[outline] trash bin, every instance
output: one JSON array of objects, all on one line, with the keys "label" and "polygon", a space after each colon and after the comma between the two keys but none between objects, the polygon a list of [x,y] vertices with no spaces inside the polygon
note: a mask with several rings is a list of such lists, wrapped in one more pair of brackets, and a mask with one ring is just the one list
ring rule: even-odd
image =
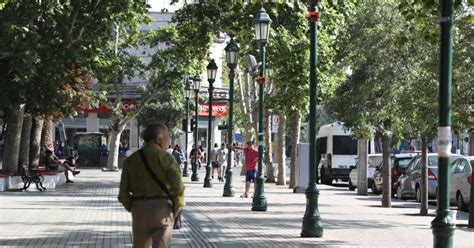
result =
[{"label": "trash bin", "polygon": [[100,147],[102,143],[102,138],[103,134],[98,132],[91,133],[90,131],[86,133],[76,133],[73,139],[74,149],[78,153],[79,157],[77,163],[79,167],[100,167],[100,158],[101,154],[100,151]]}]

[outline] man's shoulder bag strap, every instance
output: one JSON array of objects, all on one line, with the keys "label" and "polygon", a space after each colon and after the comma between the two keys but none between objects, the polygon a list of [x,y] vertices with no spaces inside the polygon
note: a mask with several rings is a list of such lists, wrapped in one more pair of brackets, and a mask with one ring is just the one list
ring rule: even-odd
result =
[{"label": "man's shoulder bag strap", "polygon": [[140,149],[139,152],[141,158],[145,166],[145,167],[151,176],[152,178],[157,184],[167,195],[172,204],[172,205],[174,209],[174,202],[171,194],[166,186],[156,175],[152,170],[145,156],[143,149]]}]

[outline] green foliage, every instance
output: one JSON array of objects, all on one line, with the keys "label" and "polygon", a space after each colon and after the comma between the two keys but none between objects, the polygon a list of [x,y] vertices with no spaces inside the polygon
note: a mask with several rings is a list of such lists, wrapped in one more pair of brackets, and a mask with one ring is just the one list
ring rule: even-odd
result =
[{"label": "green foliage", "polygon": [[388,131],[395,131],[400,130],[402,122],[400,111],[400,97],[409,69],[406,65],[404,58],[408,57],[408,50],[397,43],[397,35],[401,30],[401,19],[397,12],[393,3],[389,1],[379,2],[372,1],[365,3],[357,9],[353,15],[349,17],[348,23],[340,40],[340,47],[344,48],[341,52],[341,66],[352,70],[352,74],[347,76],[346,80],[337,88],[333,97],[328,100],[327,106],[337,119],[344,122],[346,126],[354,130],[357,137],[371,137],[376,133],[381,134]]},{"label": "green foliage", "polygon": [[[429,139],[436,137],[438,124],[438,103],[439,91],[438,86],[439,76],[439,29],[437,22],[440,13],[439,4],[429,6],[418,2],[411,8],[403,7],[403,13],[408,21],[404,24],[411,32],[404,33],[401,37],[406,38],[412,52],[409,62],[412,69],[404,98],[404,113],[414,133],[419,133]],[[468,37],[473,37],[472,25],[462,17],[472,13],[472,7],[465,1],[455,1],[455,17],[458,21],[454,22],[453,33],[453,76],[452,99],[452,126],[454,130],[461,131],[473,125],[473,117],[469,109],[469,100],[474,94],[472,79],[473,70],[471,65],[473,58],[472,52],[474,48]],[[413,14],[421,14],[416,19]],[[419,10],[425,10],[426,13],[419,13]]]},{"label": "green foliage", "polygon": [[[352,69],[352,74],[337,88],[335,96],[328,101],[328,108],[335,113],[336,117],[350,127],[355,129],[358,135],[367,137],[374,132],[394,131],[396,141],[404,135],[420,135],[429,138],[435,137],[437,130],[439,88],[438,84],[439,62],[439,27],[437,23],[439,12],[436,6],[423,5],[420,0],[411,5],[396,4],[393,0],[381,2],[364,2],[356,11],[350,20],[340,46],[346,48],[340,52],[341,65]],[[454,46],[452,106],[453,128],[460,131],[473,125],[473,117],[469,107],[469,100],[474,94],[472,79],[472,54],[473,46],[469,39],[473,37],[472,24],[458,20],[454,27]],[[458,4],[456,9],[458,12],[457,17],[465,15],[462,6]]]},{"label": "green foliage", "polygon": [[161,94],[148,104],[138,117],[138,121],[139,125],[143,126],[147,126],[150,124],[159,122],[163,123],[168,126],[171,133],[172,137],[177,137],[181,129],[181,121],[183,117],[184,107],[183,103],[180,99],[176,99],[173,95],[169,94]]},{"label": "green foliage", "polygon": [[[198,62],[204,60],[208,55],[208,49],[212,43],[210,37],[214,37],[221,33],[233,35],[240,46],[240,68],[244,67],[243,55],[248,54],[258,55],[258,47],[255,41],[252,21],[254,16],[261,7],[265,8],[273,21],[267,52],[267,67],[269,71],[269,78],[275,85],[273,94],[266,99],[266,104],[278,112],[301,110],[307,113],[309,97],[309,26],[306,18],[307,6],[303,1],[200,1],[199,3],[186,5],[175,13],[173,20],[178,33],[179,41],[182,45],[183,51],[189,51],[186,58],[191,61],[197,61],[196,69],[203,65]],[[319,28],[319,55],[322,62],[318,66],[319,94],[322,99],[332,96],[336,83],[341,80],[341,70],[336,65],[337,46],[336,42],[341,33],[341,29],[349,12],[354,8],[357,1],[350,0],[339,4],[322,4],[323,21]]]},{"label": "green foliage", "polygon": [[[121,23],[127,32],[141,26],[142,19],[138,17],[147,14],[147,5],[142,1],[76,1],[9,1],[1,11],[0,20],[0,58],[8,67],[7,75],[0,86],[2,94],[0,105],[4,108],[16,103],[26,103],[29,111],[36,114],[73,115],[79,106],[89,100],[91,93],[91,83],[89,79],[91,75],[101,78],[106,74],[104,64],[113,63],[110,54],[110,42],[116,23]],[[83,99],[76,105],[65,103],[65,99]],[[138,37],[136,33],[129,36],[128,42],[134,41]],[[81,71],[82,79],[78,80],[77,71]]]}]

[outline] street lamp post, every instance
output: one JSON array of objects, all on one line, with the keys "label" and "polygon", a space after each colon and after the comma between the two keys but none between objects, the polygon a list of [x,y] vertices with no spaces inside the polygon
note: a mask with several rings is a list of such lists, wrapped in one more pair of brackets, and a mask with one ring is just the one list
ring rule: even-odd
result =
[{"label": "street lamp post", "polygon": [[229,90],[229,114],[227,126],[229,150],[228,155],[226,173],[226,183],[225,181],[223,196],[226,197],[232,197],[236,194],[233,186],[233,182],[232,159],[232,154],[231,149],[233,149],[233,106],[234,88],[235,70],[237,63],[239,49],[238,45],[234,41],[232,37],[230,41],[225,48],[227,64],[230,69],[229,78],[230,83]]},{"label": "street lamp post", "polygon": [[211,141],[212,131],[212,110],[213,96],[212,98],[213,90],[213,84],[216,78],[217,70],[218,68],[213,58],[211,60],[207,67],[207,71],[209,86],[208,91],[209,89],[209,108],[208,113],[209,111],[208,120],[208,137],[207,142],[208,150],[207,154],[206,175],[203,186],[209,188],[213,187],[213,182],[211,176],[211,154],[212,144],[211,146],[212,140]]},{"label": "street lamp post", "polygon": [[309,5],[310,41],[310,114],[309,129],[310,135],[309,170],[310,180],[306,192],[306,210],[303,219],[301,237],[323,237],[323,229],[318,208],[318,203],[319,191],[316,186],[317,171],[316,156],[317,153],[316,148],[316,117],[317,95],[317,24],[320,20],[320,12],[316,11],[316,7],[321,3],[321,0],[306,1]]},{"label": "street lamp post", "polygon": [[453,0],[441,0],[441,11],[440,26],[441,30],[440,57],[439,114],[438,141],[438,192],[436,218],[431,223],[432,230],[434,237],[434,247],[450,248],[453,244],[453,239],[455,227],[450,209],[449,189],[450,187],[449,164],[449,157],[451,150],[451,95],[452,73],[452,35],[453,13]]},{"label": "street lamp post", "polygon": [[263,130],[264,98],[264,89],[266,81],[265,72],[265,48],[268,41],[270,25],[272,21],[264,8],[261,8],[259,12],[254,19],[253,22],[256,34],[256,40],[260,47],[260,58],[262,63],[257,81],[259,82],[259,109],[258,132],[258,171],[255,190],[252,206],[252,211],[267,211],[267,202],[264,190],[263,164],[264,146],[263,136],[264,128]]},{"label": "street lamp post", "polygon": [[188,170],[188,153],[187,155],[188,142],[189,114],[189,100],[191,96],[192,92],[192,90],[190,84],[190,80],[188,76],[186,76],[185,94],[186,104],[185,108],[186,110],[186,117],[185,136],[185,144],[183,148],[183,150],[185,157],[184,165],[183,170],[183,177],[189,177]]},{"label": "street lamp post", "polygon": [[191,181],[199,181],[198,160],[198,107],[199,93],[201,86],[201,80],[200,76],[196,75],[193,80],[193,88],[195,95],[195,119],[194,126],[195,124],[194,131],[194,158],[192,161],[192,172]]}]

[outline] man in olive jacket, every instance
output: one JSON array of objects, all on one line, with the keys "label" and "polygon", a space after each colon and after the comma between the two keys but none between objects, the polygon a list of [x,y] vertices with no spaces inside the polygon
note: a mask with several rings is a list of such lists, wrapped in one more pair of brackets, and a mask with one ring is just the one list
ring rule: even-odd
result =
[{"label": "man in olive jacket", "polygon": [[166,150],[170,143],[170,140],[168,128],[163,124],[152,124],[144,131],[143,138],[146,143],[145,147],[143,148],[145,156],[152,170],[155,174],[167,187],[173,198],[174,204],[174,210],[170,207],[166,193],[160,188],[149,173],[141,159],[139,152],[135,152],[125,160],[121,177],[120,188],[118,199],[122,203],[126,210],[132,212],[133,245],[135,248],[148,247],[170,247],[171,234],[174,222],[174,217],[178,215],[184,206],[184,187],[180,171],[176,161]]}]

